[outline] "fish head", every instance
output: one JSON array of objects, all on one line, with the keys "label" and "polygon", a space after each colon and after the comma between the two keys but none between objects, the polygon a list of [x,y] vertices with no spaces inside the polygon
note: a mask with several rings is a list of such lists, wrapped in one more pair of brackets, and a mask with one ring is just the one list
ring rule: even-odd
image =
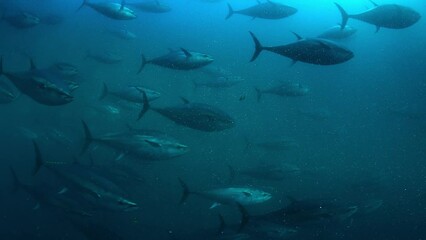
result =
[{"label": "fish head", "polygon": [[201,53],[199,53],[191,52],[192,56],[191,57],[191,61],[195,64],[196,64],[201,67],[204,66],[205,66],[213,62],[214,61],[213,57],[207,54]]}]

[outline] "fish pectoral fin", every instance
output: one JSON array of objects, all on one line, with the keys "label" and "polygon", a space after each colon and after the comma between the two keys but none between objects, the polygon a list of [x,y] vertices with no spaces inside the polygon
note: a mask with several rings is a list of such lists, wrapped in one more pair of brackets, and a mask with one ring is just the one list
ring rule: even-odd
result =
[{"label": "fish pectoral fin", "polygon": [[144,140],[145,142],[149,144],[153,147],[160,148],[161,147],[161,143],[160,145],[159,143],[148,140]]},{"label": "fish pectoral fin", "polygon": [[249,192],[243,191],[245,192],[241,192],[245,195],[243,196],[250,197],[253,195]]},{"label": "fish pectoral fin", "polygon": [[65,187],[61,189],[58,193],[60,195],[66,193],[68,190],[69,189]]},{"label": "fish pectoral fin", "polygon": [[40,209],[40,204],[37,202],[35,206],[34,205],[33,210],[37,210]]},{"label": "fish pectoral fin", "polygon": [[211,209],[221,206],[221,204],[217,202],[214,202],[210,207],[209,209]]},{"label": "fish pectoral fin", "polygon": [[376,29],[375,33],[379,32],[380,28],[380,26],[376,25]]}]

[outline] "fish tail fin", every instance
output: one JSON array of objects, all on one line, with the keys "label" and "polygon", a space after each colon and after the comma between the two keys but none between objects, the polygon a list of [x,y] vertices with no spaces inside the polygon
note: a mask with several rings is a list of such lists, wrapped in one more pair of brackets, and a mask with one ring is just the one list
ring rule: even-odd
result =
[{"label": "fish tail fin", "polygon": [[33,143],[35,152],[35,165],[33,171],[33,175],[35,175],[39,172],[40,168],[44,165],[44,162],[41,155],[40,149],[37,143],[33,139]]},{"label": "fish tail fin", "polygon": [[227,165],[229,172],[229,176],[230,174],[229,179],[229,183],[232,183],[235,179],[236,175],[236,171],[231,165]]},{"label": "fish tail fin", "polygon": [[143,106],[141,111],[140,112],[137,120],[140,120],[145,114],[149,109],[150,108],[150,104],[146,93],[145,91],[142,91],[143,99]]},{"label": "fish tail fin", "polygon": [[83,2],[82,3],[76,11],[77,12],[78,11],[86,5],[88,4],[88,0],[83,0]]},{"label": "fish tail fin", "polygon": [[257,102],[260,102],[262,94],[261,90],[259,88],[255,87],[255,89],[257,96],[256,94],[257,100]]},{"label": "fish tail fin", "polygon": [[188,188],[186,183],[181,179],[179,177],[180,186],[181,184],[183,191],[182,189],[182,194],[181,198],[179,202],[179,204],[183,204],[187,199],[190,193],[189,188]]},{"label": "fish tail fin", "polygon": [[250,216],[247,210],[239,203],[237,203],[237,205],[241,215],[241,221],[239,227],[238,232],[241,232],[247,224],[249,222]]},{"label": "fish tail fin", "polygon": [[86,152],[90,145],[93,140],[93,138],[89,128],[85,121],[82,120],[82,123],[85,135],[84,144],[82,149],[80,153],[80,155],[84,154]]},{"label": "fish tail fin", "polygon": [[22,186],[22,184],[18,178],[16,173],[12,166],[9,167],[13,178],[13,187],[11,191],[13,193],[17,192]]},{"label": "fish tail fin", "polygon": [[342,30],[343,29],[344,29],[347,23],[349,17],[348,13],[344,10],[342,6],[337,3],[334,4],[337,6],[337,7],[341,14],[342,19],[342,23],[340,25]]},{"label": "fish tail fin", "polygon": [[141,55],[142,61],[141,65],[137,73],[139,74],[141,71],[142,73],[142,71],[148,62],[145,56],[146,55],[141,54],[143,55]]},{"label": "fish tail fin", "polygon": [[225,16],[225,20],[229,19],[235,12],[232,7],[229,3],[227,3],[228,9],[228,13],[226,17]]},{"label": "fish tail fin", "polygon": [[249,32],[252,37],[255,44],[255,51],[250,61],[251,62],[253,62],[259,55],[262,50],[264,50],[264,48],[261,44],[260,42],[255,35],[251,32]]},{"label": "fish tail fin", "polygon": [[102,91],[100,97],[99,95],[99,100],[103,100],[108,94],[108,88],[105,82],[104,81]]}]

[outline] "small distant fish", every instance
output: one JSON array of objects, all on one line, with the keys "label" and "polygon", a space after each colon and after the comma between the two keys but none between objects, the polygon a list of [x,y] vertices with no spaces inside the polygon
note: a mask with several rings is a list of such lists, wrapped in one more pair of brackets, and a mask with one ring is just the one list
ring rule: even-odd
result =
[{"label": "small distant fish", "polygon": [[144,93],[144,105],[142,110],[139,115],[139,119],[150,109],[156,112],[180,125],[188,127],[194,129],[207,132],[216,132],[221,131],[235,127],[235,120],[226,113],[216,107],[205,104],[195,103],[191,103],[187,100],[183,98],[184,103],[180,105],[172,107],[158,108],[151,108],[149,102],[145,93]]},{"label": "small distant fish", "polygon": [[122,56],[114,52],[110,51],[100,51],[94,52],[88,51],[86,57],[86,58],[90,58],[95,60],[100,63],[109,64],[114,64],[122,62],[123,59]]},{"label": "small distant fish", "polygon": [[330,65],[339,64],[347,61],[353,58],[354,55],[353,52],[333,42],[324,39],[318,38],[311,38],[305,39],[300,36],[296,34],[297,40],[296,42],[285,45],[278,46],[272,47],[266,47],[262,46],[260,42],[252,32],[250,32],[250,36],[251,35],[255,44],[255,51],[250,61],[254,61],[259,55],[263,50],[269,51],[289,58],[293,60],[293,64],[299,61],[312,64],[319,65]]},{"label": "small distant fish", "polygon": [[102,92],[99,98],[101,100],[108,96],[109,95],[113,96],[119,99],[125,100],[130,102],[139,103],[143,103],[143,91],[147,96],[149,101],[152,101],[160,97],[161,95],[160,93],[150,89],[138,86],[133,86],[123,87],[119,89],[111,90],[109,90],[109,89],[105,83],[104,83],[103,87]]},{"label": "small distant fish", "polygon": [[357,29],[354,28],[348,25],[347,25],[342,29],[340,25],[336,25],[328,29],[319,35],[318,34],[318,38],[322,38],[334,40],[339,40],[343,39],[348,38],[353,35],[357,32]]},{"label": "small distant fish", "polygon": [[237,84],[244,81],[245,80],[241,77],[237,76],[231,76],[227,77],[219,77],[211,79],[211,78],[200,80],[193,81],[194,84],[196,88],[200,87],[217,88],[215,89],[224,88],[229,88],[236,85]]},{"label": "small distant fish", "polygon": [[309,90],[310,89],[298,83],[287,82],[283,83],[283,84],[269,88],[270,89],[261,90],[257,88],[255,88],[257,95],[257,101],[260,101],[262,94],[266,94],[265,93],[277,95],[283,97],[295,97],[304,96],[308,94]]},{"label": "small distant fish", "polygon": [[170,50],[168,54],[155,58],[151,60],[147,60],[143,54],[142,57],[142,63],[138,71],[139,74],[144,68],[148,64],[152,64],[167,68],[178,70],[188,70],[200,68],[206,66],[214,61],[212,57],[206,54],[195,52],[191,52],[185,49],[181,48],[180,50]]},{"label": "small distant fish", "polygon": [[259,165],[255,167],[251,167],[243,169],[237,171],[233,167],[229,166],[228,167],[230,174],[230,183],[234,180],[237,174],[244,175],[256,179],[270,181],[281,181],[295,174],[299,174],[301,170],[297,166],[289,165],[278,166],[276,165]]},{"label": "small distant fish", "polygon": [[127,7],[125,7],[125,0],[122,0],[121,3],[104,2],[98,3],[89,3],[89,0],[83,0],[83,2],[79,8],[77,9],[79,10],[85,6],[87,6],[102,14],[103,15],[112,19],[119,20],[131,20],[136,18],[136,16],[133,10]]},{"label": "small distant fish", "polygon": [[108,28],[110,29],[106,29],[106,33],[107,32],[116,37],[125,40],[132,40],[137,38],[136,34],[132,32],[125,28]]},{"label": "small distant fish", "polygon": [[183,189],[183,193],[181,198],[180,203],[184,203],[190,194],[195,195],[214,201],[213,205],[209,208],[214,208],[222,204],[227,205],[233,205],[237,203],[245,206],[257,204],[265,202],[272,198],[271,194],[258,189],[243,187],[239,187],[219,188],[205,191],[195,192],[189,190],[185,182],[179,179],[181,185]]},{"label": "small distant fish", "polygon": [[374,7],[364,12],[357,14],[348,14],[339,4],[335,3],[335,4],[340,12],[342,17],[341,29],[344,29],[347,23],[349,18],[353,18],[361,21],[369,23],[376,26],[376,32],[378,32],[381,27],[392,29],[401,29],[409,27],[413,25],[419,21],[421,17],[420,13],[411,8],[404,6],[396,4],[387,4],[379,5],[371,1],[374,5]]},{"label": "small distant fish", "polygon": [[288,17],[295,14],[298,11],[295,8],[268,0],[263,3],[258,2],[258,4],[254,6],[244,9],[235,11],[228,2],[228,8],[229,12],[225,19],[229,19],[233,14],[240,14],[252,17],[253,19],[257,18],[270,19],[280,19]]},{"label": "small distant fish", "polygon": [[170,6],[160,3],[159,0],[145,0],[141,2],[130,3],[128,4],[135,7],[135,8],[145,12],[156,13],[166,13],[171,11],[172,10]]},{"label": "small distant fish", "polygon": [[7,22],[12,26],[19,29],[24,29],[31,28],[37,26],[40,22],[40,18],[28,12],[23,12],[13,15],[7,15],[2,17],[1,19]]}]

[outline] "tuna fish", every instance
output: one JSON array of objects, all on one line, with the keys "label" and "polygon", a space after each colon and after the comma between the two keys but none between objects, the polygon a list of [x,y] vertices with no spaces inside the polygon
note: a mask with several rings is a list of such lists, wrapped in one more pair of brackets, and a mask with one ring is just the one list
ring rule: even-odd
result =
[{"label": "tuna fish", "polygon": [[151,60],[147,60],[143,54],[142,57],[142,63],[140,68],[138,72],[139,74],[143,70],[146,64],[152,64],[167,68],[178,70],[190,70],[200,68],[209,64],[213,62],[213,58],[206,54],[195,52],[190,52],[185,49],[181,48],[181,50],[170,50],[168,54],[155,58]]},{"label": "tuna fish", "polygon": [[233,14],[240,14],[252,17],[253,19],[257,18],[270,19],[280,19],[288,17],[295,14],[298,11],[295,8],[268,0],[266,2],[262,3],[259,2],[257,5],[245,9],[234,11],[230,4],[228,2],[228,8],[229,12],[225,19],[229,19]]},{"label": "tuna fish", "polygon": [[297,42],[279,46],[271,47],[266,47],[262,46],[260,42],[252,32],[250,32],[251,35],[255,44],[255,51],[251,60],[252,62],[257,58],[261,51],[265,50],[287,57],[293,60],[293,64],[299,61],[312,64],[319,65],[330,65],[339,64],[345,62],[349,60],[354,56],[353,52],[333,42],[324,39],[316,38],[312,38],[304,39],[295,33],[298,40]]},{"label": "tuna fish", "polygon": [[37,143],[33,142],[36,154],[35,163],[34,174],[37,174],[42,166],[46,167],[51,172],[59,179],[65,183],[66,187],[59,192],[61,194],[66,193],[69,188],[80,193],[88,201],[94,202],[97,207],[113,210],[122,210],[127,211],[134,210],[138,208],[137,204],[125,198],[123,191],[114,183],[101,175],[93,171],[89,168],[76,163],[72,164],[60,163],[45,162],[42,158],[40,150]]},{"label": "tuna fish", "polygon": [[348,38],[356,33],[357,29],[354,28],[348,25],[347,25],[342,29],[340,25],[336,25],[328,29],[319,35],[318,34],[318,38],[322,38],[334,40],[339,40],[343,39]]},{"label": "tuna fish", "polygon": [[295,97],[304,96],[308,94],[309,90],[310,89],[298,83],[287,82],[283,83],[283,84],[263,90],[256,88],[255,89],[257,93],[257,101],[260,101],[262,94],[272,94],[277,95],[283,97]]},{"label": "tuna fish", "polygon": [[211,209],[221,205],[221,204],[228,205],[233,205],[237,203],[245,206],[257,204],[266,202],[272,198],[271,194],[258,189],[243,187],[239,187],[219,188],[205,191],[195,192],[190,191],[185,183],[179,178],[181,185],[183,189],[183,193],[181,198],[180,203],[184,203],[190,194],[196,195],[206,199],[214,201],[213,205],[209,208]]},{"label": "tuna fish", "polygon": [[104,52],[100,51],[94,52],[88,51],[86,57],[86,58],[90,58],[100,63],[109,64],[114,64],[119,63],[123,60],[122,56],[115,52],[111,51],[106,51]]},{"label": "tuna fish", "polygon": [[12,26],[19,29],[24,29],[31,28],[38,25],[40,22],[40,18],[30,13],[26,12],[22,12],[14,15],[4,16],[1,18]]},{"label": "tuna fish", "polygon": [[133,10],[129,8],[124,6],[125,4],[125,0],[122,0],[121,3],[113,3],[109,2],[97,3],[89,3],[89,0],[83,0],[83,2],[79,8],[77,9],[80,10],[83,6],[88,6],[99,13],[103,15],[112,19],[119,20],[131,20],[136,18],[136,16]]},{"label": "tuna fish", "polygon": [[136,34],[132,32],[125,28],[108,28],[110,29],[106,29],[105,31],[114,36],[121,39],[126,40],[132,40],[137,38]]},{"label": "tuna fish", "polygon": [[70,89],[70,85],[62,79],[50,73],[50,71],[36,69],[34,62],[31,59],[31,69],[27,71],[14,73],[4,72],[2,65],[2,61],[0,58],[0,75],[4,75],[24,94],[28,96],[38,103],[50,106],[54,106],[67,104],[73,101],[73,97],[71,94],[72,90]]},{"label": "tuna fish", "polygon": [[83,209],[81,205],[82,205],[78,200],[75,195],[69,194],[58,194],[57,189],[45,185],[41,186],[29,185],[22,183],[18,178],[13,168],[10,168],[13,177],[14,183],[14,187],[13,192],[21,189],[26,192],[36,201],[36,206],[32,209],[37,210],[41,207],[49,207],[62,210],[62,211],[75,214],[82,216],[92,216],[92,213],[86,209]]},{"label": "tuna fish", "polygon": [[131,3],[128,4],[135,7],[135,8],[145,12],[154,13],[166,13],[171,11],[171,7],[167,5],[161,3],[157,0],[148,0],[146,1]]},{"label": "tuna fish", "polygon": [[341,29],[344,29],[346,25],[349,18],[352,18],[369,23],[376,26],[376,32],[378,32],[381,27],[393,29],[401,29],[409,27],[418,22],[421,16],[417,11],[408,7],[396,4],[387,4],[379,5],[371,1],[374,5],[374,7],[364,12],[357,14],[348,14],[339,4],[335,3],[340,12],[342,16],[342,20]]},{"label": "tuna fish", "polygon": [[149,101],[152,101],[160,97],[161,95],[160,93],[153,90],[138,86],[129,86],[127,87],[114,90],[110,91],[105,83],[104,83],[103,87],[102,92],[99,98],[101,100],[110,95],[122,100],[135,103],[143,103],[143,93],[144,91],[147,95]]},{"label": "tuna fish", "polygon": [[226,113],[219,109],[210,105],[197,103],[190,103],[187,99],[182,98],[184,104],[173,107],[157,108],[151,108],[148,101],[147,95],[144,93],[144,105],[142,110],[139,115],[139,119],[150,109],[173,121],[177,124],[201,131],[210,132],[223,131],[223,130],[231,128],[235,126],[234,120]]},{"label": "tuna fish", "polygon": [[121,153],[120,158],[124,155],[135,157],[140,161],[155,161],[171,159],[182,155],[188,152],[188,147],[177,142],[176,140],[161,132],[147,130],[129,131],[107,134],[100,137],[93,137],[86,123],[82,121],[85,133],[85,143],[81,153],[84,153],[92,142],[100,143],[115,149]]}]

